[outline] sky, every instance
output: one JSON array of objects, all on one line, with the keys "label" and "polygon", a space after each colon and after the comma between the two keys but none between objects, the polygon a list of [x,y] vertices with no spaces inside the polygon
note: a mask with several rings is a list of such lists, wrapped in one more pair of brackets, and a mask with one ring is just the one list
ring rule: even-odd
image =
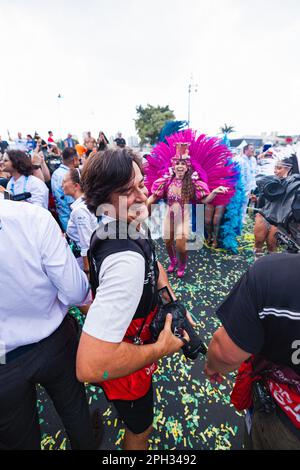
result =
[{"label": "sky", "polygon": [[191,126],[211,135],[216,135],[224,123],[234,126],[238,135],[278,132],[284,134],[300,134],[299,110],[300,106],[300,4],[298,0],[140,0],[0,0],[0,50],[1,64],[0,87],[0,136],[7,139],[7,128],[14,137],[19,130],[24,134],[38,132],[46,137],[48,130],[53,130],[55,137],[65,137],[68,131],[81,138],[83,132],[89,130],[95,135],[102,129],[109,137],[121,131],[125,137],[136,134],[134,123],[137,105],[169,105],[178,120],[188,119],[188,86],[192,82],[191,103]]}]

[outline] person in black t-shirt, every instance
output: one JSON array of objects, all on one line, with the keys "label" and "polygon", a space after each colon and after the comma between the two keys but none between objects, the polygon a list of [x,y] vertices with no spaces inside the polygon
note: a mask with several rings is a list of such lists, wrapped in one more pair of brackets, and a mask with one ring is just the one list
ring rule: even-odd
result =
[{"label": "person in black t-shirt", "polygon": [[118,147],[123,148],[126,146],[126,142],[124,138],[122,137],[122,133],[118,133],[117,136],[117,137],[114,141]]},{"label": "person in black t-shirt", "polygon": [[[239,410],[248,409],[246,424],[249,435],[245,435],[246,447],[256,449],[300,449],[300,290],[299,286],[300,254],[283,253],[270,255],[259,260],[246,272],[218,309],[217,314],[223,326],[216,331],[209,345],[205,368],[206,375],[213,381],[222,382],[222,375],[234,371],[242,364],[231,400]],[[258,409],[256,401],[252,407],[252,393],[256,378],[260,380],[274,408],[273,412],[268,414]],[[235,403],[236,398],[239,403],[239,408]]]}]

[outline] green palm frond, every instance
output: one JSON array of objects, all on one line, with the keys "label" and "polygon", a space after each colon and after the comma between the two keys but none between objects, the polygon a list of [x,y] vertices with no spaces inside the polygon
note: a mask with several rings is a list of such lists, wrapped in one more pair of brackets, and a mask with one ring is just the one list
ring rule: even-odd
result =
[{"label": "green palm frond", "polygon": [[221,133],[225,134],[229,134],[235,132],[234,126],[229,126],[225,123],[223,127],[222,125],[221,129],[220,127]]}]

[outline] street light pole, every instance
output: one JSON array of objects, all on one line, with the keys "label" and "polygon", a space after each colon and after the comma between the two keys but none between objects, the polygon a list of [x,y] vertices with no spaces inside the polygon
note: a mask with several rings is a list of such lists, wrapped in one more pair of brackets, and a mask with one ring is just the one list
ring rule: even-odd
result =
[{"label": "street light pole", "polygon": [[194,84],[193,81],[193,76],[192,78],[191,76],[190,81],[188,88],[188,126],[190,126],[190,122],[191,108],[191,94],[193,90],[196,93],[198,90],[198,84]]},{"label": "street light pole", "polygon": [[59,136],[62,140],[62,133],[61,124],[62,126],[61,119],[61,99],[63,98],[61,94],[59,93],[57,97],[58,101],[58,110],[59,132],[60,136]]}]

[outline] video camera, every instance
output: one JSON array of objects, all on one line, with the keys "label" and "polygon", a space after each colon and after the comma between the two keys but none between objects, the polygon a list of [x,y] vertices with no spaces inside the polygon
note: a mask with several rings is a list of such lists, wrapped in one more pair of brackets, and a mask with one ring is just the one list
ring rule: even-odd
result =
[{"label": "video camera", "polygon": [[257,185],[259,190],[260,196],[265,199],[265,203],[262,208],[257,211],[272,225],[276,226],[278,230],[276,237],[280,245],[287,246],[288,252],[296,253],[300,253],[300,175],[296,174],[283,179],[283,180],[274,176],[266,177],[262,178],[257,181]]},{"label": "video camera", "polygon": [[59,167],[62,161],[60,156],[52,153],[48,153],[45,157],[45,161],[49,169],[51,176],[55,170]]},{"label": "video camera", "polygon": [[[158,299],[159,309],[150,326],[150,330],[154,341],[158,339],[160,332],[164,329],[166,317],[168,313],[172,313],[172,324],[171,328],[174,335],[181,339],[185,343],[182,349],[187,358],[194,360],[198,357],[199,353],[205,355],[208,350],[189,322],[186,316],[186,310],[183,304],[178,301],[174,301],[171,296],[169,289],[165,287],[158,291]],[[189,342],[183,338],[183,330],[185,330],[190,338]]]}]

